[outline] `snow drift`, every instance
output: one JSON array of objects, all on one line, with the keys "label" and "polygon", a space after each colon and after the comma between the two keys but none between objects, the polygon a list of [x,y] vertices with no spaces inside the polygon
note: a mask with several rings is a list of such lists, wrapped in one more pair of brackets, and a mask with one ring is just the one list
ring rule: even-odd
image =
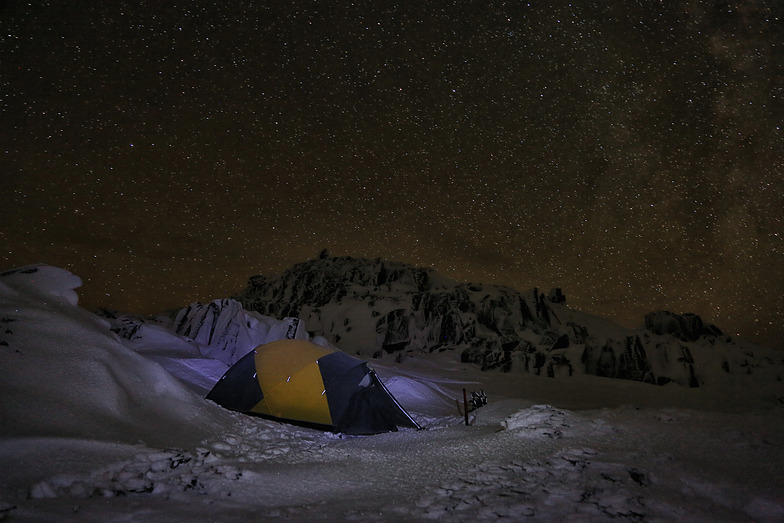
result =
[{"label": "snow drift", "polygon": [[[0,279],[2,298],[0,313],[3,331],[1,351],[3,378],[0,382],[0,399],[3,415],[3,435],[7,437],[46,436],[81,438],[135,443],[141,440],[154,444],[165,444],[170,438],[197,441],[206,433],[214,415],[210,406],[159,365],[125,347],[110,331],[108,322],[78,307],[75,289],[82,281],[65,270],[47,266],[34,266],[13,272],[4,273]],[[161,433],[160,426],[167,426],[165,433]]]}]

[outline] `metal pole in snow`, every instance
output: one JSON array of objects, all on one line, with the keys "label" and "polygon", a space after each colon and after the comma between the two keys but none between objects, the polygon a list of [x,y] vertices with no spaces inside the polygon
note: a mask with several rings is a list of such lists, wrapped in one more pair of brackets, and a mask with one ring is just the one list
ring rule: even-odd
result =
[{"label": "metal pole in snow", "polygon": [[468,404],[467,397],[467,393],[465,388],[463,388],[464,404],[465,425],[468,426],[469,424]]}]

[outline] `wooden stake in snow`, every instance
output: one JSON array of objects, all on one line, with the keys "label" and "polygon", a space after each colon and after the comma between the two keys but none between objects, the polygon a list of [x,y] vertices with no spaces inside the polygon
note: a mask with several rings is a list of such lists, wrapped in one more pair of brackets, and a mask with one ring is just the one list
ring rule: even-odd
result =
[{"label": "wooden stake in snow", "polygon": [[465,425],[468,426],[469,424],[468,403],[467,396],[467,392],[465,388],[463,388],[464,404]]}]

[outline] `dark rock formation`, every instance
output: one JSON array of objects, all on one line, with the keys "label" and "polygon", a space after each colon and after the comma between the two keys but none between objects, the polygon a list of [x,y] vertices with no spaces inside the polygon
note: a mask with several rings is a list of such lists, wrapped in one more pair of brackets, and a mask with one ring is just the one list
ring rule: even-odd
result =
[{"label": "dark rock formation", "polygon": [[[645,317],[646,330],[638,332],[566,308],[564,295],[558,287],[545,294],[535,288],[524,292],[501,286],[456,282],[427,269],[378,259],[334,258],[323,255],[316,259],[295,265],[277,278],[252,277],[247,288],[235,297],[245,308],[272,317],[295,316],[301,318],[312,335],[319,336],[347,351],[374,358],[393,357],[397,362],[416,352],[456,351],[463,362],[475,364],[484,370],[518,371],[556,378],[570,376],[576,372],[662,385],[673,382],[684,386],[697,387],[703,383],[700,368],[687,344],[700,342],[712,346],[722,332],[693,314],[678,315],[665,311],[651,313]],[[717,360],[708,352],[701,350],[703,361],[708,361],[723,373],[732,373],[740,364],[744,372],[752,372],[751,367],[726,358]],[[616,337],[611,340],[605,329]]]},{"label": "dark rock formation", "polygon": [[232,364],[260,344],[279,339],[306,338],[300,319],[288,317],[281,320],[261,316],[256,313],[244,310],[240,303],[231,299],[223,299],[204,304],[200,303],[193,303],[179,311],[174,320],[174,333],[194,341],[200,348],[201,354]]},{"label": "dark rock formation", "polygon": [[639,337],[637,336],[630,336],[625,339],[623,343],[624,347],[619,356],[616,374],[617,378],[654,383],[655,379],[651,371],[651,366],[648,360],[646,352]]},{"label": "dark rock formation", "polygon": [[554,288],[549,291],[547,298],[550,302],[557,303],[566,303],[566,296],[562,292],[562,288]]},{"label": "dark rock formation", "polygon": [[722,335],[722,331],[715,326],[710,324],[704,324],[701,318],[697,315],[692,313],[681,314],[677,314],[664,310],[648,313],[645,317],[645,328],[654,333],[660,335],[671,335],[682,341],[690,342],[695,341],[703,336],[718,336]]},{"label": "dark rock formation", "polygon": [[[510,338],[519,341],[525,332],[541,333],[560,324],[545,297],[535,289],[522,293],[506,287],[460,283],[435,275],[432,270],[413,267],[402,263],[350,258],[320,258],[296,265],[275,279],[257,276],[250,279],[248,287],[236,297],[246,308],[268,316],[298,315],[304,319],[309,331],[364,354],[392,353],[411,348],[431,352],[444,347],[470,349],[467,357],[487,368],[510,367],[510,358],[503,356],[503,352],[511,353],[512,349],[502,347],[502,339]],[[353,324],[371,325],[374,331],[361,338],[336,320],[347,315],[351,316]],[[568,336],[562,339],[560,333],[555,341],[562,346],[568,344]],[[498,353],[478,356],[479,352]]]}]

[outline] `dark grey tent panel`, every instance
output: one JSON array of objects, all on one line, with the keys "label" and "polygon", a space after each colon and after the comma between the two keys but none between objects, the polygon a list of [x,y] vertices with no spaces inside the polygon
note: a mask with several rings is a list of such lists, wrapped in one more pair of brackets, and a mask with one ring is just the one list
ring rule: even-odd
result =
[{"label": "dark grey tent panel", "polygon": [[338,351],[318,359],[328,397],[332,417],[339,432],[354,433],[368,433],[394,431],[400,426],[419,427],[394,399],[378,378],[374,371],[370,370],[366,362]]},{"label": "dark grey tent panel", "polygon": [[255,351],[251,351],[235,363],[216,384],[207,396],[207,399],[211,400],[228,409],[241,412],[246,412],[250,410],[264,398],[258,380],[256,380]]}]

